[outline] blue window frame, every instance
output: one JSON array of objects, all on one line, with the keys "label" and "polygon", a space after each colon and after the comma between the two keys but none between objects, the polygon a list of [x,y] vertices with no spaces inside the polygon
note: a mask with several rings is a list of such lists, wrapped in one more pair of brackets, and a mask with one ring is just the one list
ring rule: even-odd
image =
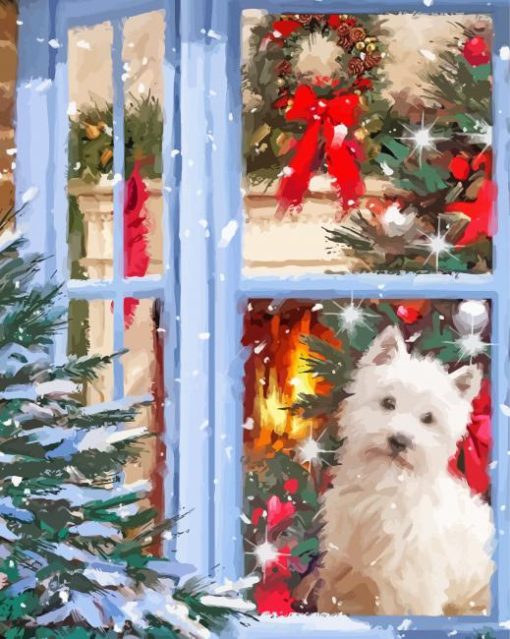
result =
[{"label": "blue window frame", "polygon": [[[94,24],[106,19],[114,24],[115,119],[122,122],[120,18],[161,7],[166,11],[164,180],[173,191],[165,191],[165,254],[169,261],[163,276],[123,279],[120,268],[122,257],[121,183],[115,192],[115,273],[111,282],[67,282],[68,298],[120,300],[124,296],[163,298],[165,306],[165,380],[168,399],[165,411],[168,476],[165,493],[168,515],[180,507],[191,511],[182,524],[187,533],[177,538],[176,559],[195,566],[201,574],[213,573],[218,579],[239,577],[243,573],[241,523],[242,491],[241,442],[243,365],[241,349],[242,307],[249,298],[319,298],[345,296],[360,298],[383,295],[392,298],[480,298],[492,300],[494,441],[492,472],[492,497],[497,534],[491,615],[487,617],[439,618],[411,617],[409,623],[394,617],[346,619],[306,616],[290,619],[264,619],[248,627],[231,628],[229,634],[245,637],[301,636],[370,637],[474,637],[476,632],[490,631],[493,636],[510,637],[510,526],[506,506],[510,490],[508,458],[509,420],[498,407],[508,402],[508,369],[510,301],[510,205],[508,184],[510,95],[508,63],[497,54],[510,43],[509,0],[438,0],[425,4],[416,0],[209,0],[48,0],[21,0],[20,58],[17,115],[17,188],[20,195],[30,186],[39,187],[39,195],[23,217],[34,248],[53,256],[46,264],[46,275],[65,279],[66,211],[65,187],[66,149],[66,45],[54,50],[36,40],[56,38],[63,46],[68,26]],[[429,13],[449,11],[492,14],[495,32],[493,108],[498,230],[494,239],[494,269],[487,275],[360,275],[244,278],[241,273],[242,204],[240,190],[241,177],[240,18],[244,8],[294,12],[367,12],[404,11]],[[115,305],[115,348],[123,347],[122,304]],[[222,229],[233,220],[239,230],[227,246],[220,242]],[[115,172],[123,173],[122,129],[117,129],[120,141],[114,155]],[[116,397],[123,396],[121,364],[116,364]],[[56,348],[56,356],[62,353],[63,341]],[[224,454],[228,446],[235,452],[229,457]],[[199,334],[210,334],[210,340],[199,339]]]}]

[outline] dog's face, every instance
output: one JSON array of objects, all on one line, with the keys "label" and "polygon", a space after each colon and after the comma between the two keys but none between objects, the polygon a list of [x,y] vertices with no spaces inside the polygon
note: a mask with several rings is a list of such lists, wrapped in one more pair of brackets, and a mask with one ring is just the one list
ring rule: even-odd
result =
[{"label": "dog's face", "polygon": [[377,337],[362,358],[347,389],[350,395],[343,403],[340,415],[342,434],[347,437],[345,452],[349,464],[359,464],[360,473],[364,469],[381,474],[388,470],[407,470],[416,474],[444,472],[449,458],[455,453],[457,441],[463,436],[470,416],[472,400],[479,392],[482,376],[481,371],[477,365],[464,366],[450,375],[437,360],[409,354],[399,329],[388,327]]}]

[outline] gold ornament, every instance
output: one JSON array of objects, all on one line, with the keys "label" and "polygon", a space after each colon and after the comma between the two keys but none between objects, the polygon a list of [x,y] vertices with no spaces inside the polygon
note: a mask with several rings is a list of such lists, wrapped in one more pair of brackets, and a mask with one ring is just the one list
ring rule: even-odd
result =
[{"label": "gold ornament", "polygon": [[376,51],[377,47],[374,43],[369,43],[368,45],[367,43],[366,50],[367,52],[371,53],[375,51]]},{"label": "gold ornament", "polygon": [[85,123],[84,127],[85,129],[85,133],[86,137],[90,140],[97,139],[101,134],[101,129],[96,125],[88,123]]},{"label": "gold ornament", "polygon": [[284,78],[279,77],[276,81],[277,86],[278,86],[282,87],[285,83],[285,82]]},{"label": "gold ornament", "polygon": [[355,44],[355,48],[359,51],[362,51],[364,48],[365,50],[365,42],[361,41]]},{"label": "gold ornament", "polygon": [[364,127],[360,127],[354,131],[354,136],[358,141],[362,141],[366,138],[368,134],[368,130]]},{"label": "gold ornament", "polygon": [[368,159],[372,160],[376,158],[381,152],[382,148],[380,144],[374,143],[369,146],[367,154],[368,158]]},{"label": "gold ornament", "polygon": [[100,157],[100,163],[102,167],[105,167],[108,163],[113,157],[113,151],[109,148],[105,148],[107,149],[104,149]]}]

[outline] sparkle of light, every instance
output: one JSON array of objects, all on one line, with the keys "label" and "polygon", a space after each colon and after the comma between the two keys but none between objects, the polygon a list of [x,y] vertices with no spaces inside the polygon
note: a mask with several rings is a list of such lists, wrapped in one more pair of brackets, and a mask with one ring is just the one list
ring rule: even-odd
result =
[{"label": "sparkle of light", "polygon": [[260,544],[255,547],[254,554],[260,567],[263,569],[269,565],[277,561],[279,554],[278,550],[275,545],[267,540]]},{"label": "sparkle of light", "polygon": [[421,167],[423,152],[425,150],[432,150],[436,148],[435,144],[439,141],[450,139],[446,137],[436,136],[433,135],[433,129],[434,123],[427,127],[425,125],[424,118],[424,114],[422,111],[421,122],[418,128],[410,127],[404,124],[403,127],[409,134],[397,139],[409,142],[412,144],[412,151],[409,157],[412,157],[416,152],[418,155],[419,163]]},{"label": "sparkle of light", "polygon": [[433,254],[438,256],[444,253],[449,251],[452,247],[452,245],[446,241],[445,237],[440,235],[435,235],[437,236],[432,236],[428,238],[428,243]]},{"label": "sparkle of light", "polygon": [[351,303],[343,307],[342,308],[339,313],[342,328],[348,332],[352,332],[358,325],[363,324],[364,320],[364,316],[363,311],[360,307],[355,305],[351,301]]},{"label": "sparkle of light", "polygon": [[460,337],[455,341],[463,358],[472,358],[484,353],[487,345],[483,340],[480,334],[475,332],[473,332]]},{"label": "sparkle of light", "polygon": [[414,133],[413,138],[416,145],[419,149],[428,149],[433,147],[433,140],[430,133],[430,129],[426,128],[420,128]]},{"label": "sparkle of light", "polygon": [[310,437],[303,442],[299,447],[297,452],[300,461],[304,463],[312,463],[319,460],[320,456],[321,450],[317,441]]}]

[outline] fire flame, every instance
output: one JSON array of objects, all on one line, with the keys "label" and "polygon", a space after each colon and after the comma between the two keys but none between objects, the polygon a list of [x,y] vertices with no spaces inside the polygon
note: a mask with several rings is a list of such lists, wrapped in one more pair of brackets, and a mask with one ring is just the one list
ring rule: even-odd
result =
[{"label": "fire flame", "polygon": [[[308,346],[302,342],[303,335],[311,335],[312,312],[305,310],[301,317],[290,326],[282,324],[280,315],[276,315],[271,319],[270,334],[271,340],[267,347],[268,353],[264,349],[256,356],[255,367],[255,391],[253,417],[260,430],[259,434],[254,443],[257,448],[270,445],[274,440],[273,434],[298,440],[310,435],[310,428],[315,428],[317,420],[306,420],[286,409],[294,404],[300,394],[316,394],[323,380],[307,371],[306,359],[310,354]],[[280,448],[283,444],[281,440],[272,444],[275,449]]]}]

